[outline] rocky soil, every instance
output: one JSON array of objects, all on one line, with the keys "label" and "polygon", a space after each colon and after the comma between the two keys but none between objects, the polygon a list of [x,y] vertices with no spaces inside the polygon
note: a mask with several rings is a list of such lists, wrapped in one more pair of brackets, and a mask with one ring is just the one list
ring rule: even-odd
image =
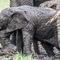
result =
[{"label": "rocky soil", "polygon": [[[58,50],[54,47],[54,52],[56,55],[56,57],[52,58],[54,57],[49,58],[47,55],[47,54],[44,49],[41,45],[40,43],[39,45],[41,53],[41,55],[35,55],[35,53],[32,57],[32,60],[60,60],[60,54]],[[3,49],[0,49],[0,57],[1,59],[4,55],[6,58],[12,57],[10,58],[14,57],[15,54],[17,54],[16,47],[15,45],[8,43],[10,44],[6,45],[8,46]],[[0,43],[0,48],[2,48],[1,44]],[[33,53],[34,51],[32,46],[32,48]]]}]

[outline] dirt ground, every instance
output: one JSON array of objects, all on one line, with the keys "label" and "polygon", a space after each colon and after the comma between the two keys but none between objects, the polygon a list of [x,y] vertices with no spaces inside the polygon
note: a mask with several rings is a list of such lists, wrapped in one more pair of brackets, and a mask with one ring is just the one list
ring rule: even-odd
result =
[{"label": "dirt ground", "polygon": [[[41,52],[41,55],[36,55],[35,53],[34,55],[32,56],[32,60],[60,60],[60,54],[59,51],[54,47],[54,52],[56,54],[56,57],[54,58],[53,57],[49,58],[47,55],[46,51],[44,49],[39,42],[40,52]],[[7,46],[7,47],[5,47],[4,49],[0,49],[0,58],[2,58],[4,55],[6,58],[13,57],[16,54],[16,46],[12,44],[9,43]],[[32,46],[31,50],[32,49],[32,52],[34,52],[34,50],[33,50],[33,46]],[[0,46],[2,48],[1,43]],[[33,44],[32,44],[33,45]]]}]

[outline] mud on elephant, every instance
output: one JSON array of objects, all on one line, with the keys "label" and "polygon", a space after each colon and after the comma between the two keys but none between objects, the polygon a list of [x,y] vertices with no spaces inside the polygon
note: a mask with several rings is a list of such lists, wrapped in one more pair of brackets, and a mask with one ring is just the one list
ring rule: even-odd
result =
[{"label": "mud on elephant", "polygon": [[[54,56],[54,54],[51,50],[53,50],[53,48],[50,48],[50,50],[51,53],[48,52],[46,47],[49,47],[47,45],[51,46],[52,47],[57,45],[55,44],[52,45],[50,42],[49,44],[47,40],[48,40],[48,39],[53,37],[55,35],[51,36],[49,34],[49,38],[46,40],[45,41],[44,37],[42,39],[42,41],[40,37],[41,36],[43,36],[45,35],[40,35],[38,38],[37,35],[38,34],[39,35],[39,33],[42,33],[37,31],[37,30],[39,30],[43,31],[44,31],[44,28],[42,28],[43,29],[41,30],[41,28],[42,27],[44,27],[46,22],[50,20],[56,13],[57,12],[49,9],[38,7],[24,6],[22,6],[18,7],[14,7],[8,8],[4,10],[0,13],[0,23],[1,21],[0,26],[0,30],[2,30],[6,29],[6,33],[11,33],[16,30],[19,29],[20,29],[20,30],[22,34],[23,39],[21,38],[23,41],[24,46],[23,49],[23,53],[28,54],[32,53],[31,52],[31,47],[30,49],[32,41],[36,39],[38,42],[38,40],[43,42],[42,43],[42,44],[44,48],[45,48],[49,56],[53,56],[52,55]],[[47,34],[50,32],[52,34],[50,31],[52,28],[49,30],[48,30]],[[44,47],[45,44],[47,46]],[[56,46],[60,47],[58,45]],[[16,15],[19,14],[18,16]],[[37,32],[37,33],[36,35],[36,31]],[[57,39],[56,41],[58,41]],[[56,43],[58,44],[58,42]],[[18,35],[18,32],[17,33]]]}]

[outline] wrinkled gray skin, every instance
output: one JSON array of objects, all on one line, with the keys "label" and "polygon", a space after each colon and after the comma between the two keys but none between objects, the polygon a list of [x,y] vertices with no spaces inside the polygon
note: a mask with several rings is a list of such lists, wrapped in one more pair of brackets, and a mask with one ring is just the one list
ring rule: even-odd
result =
[{"label": "wrinkled gray skin", "polygon": [[[45,37],[47,36],[47,37],[50,36],[48,35],[50,33],[50,34],[52,36],[53,34],[56,34],[51,38],[50,41],[47,40],[47,42],[50,42],[52,45],[55,44],[53,41],[57,42],[56,45],[59,45],[59,31],[58,30],[59,30],[58,28],[59,28],[59,23],[58,23],[59,22],[59,20],[56,21],[55,23],[56,24],[56,28],[53,28],[53,30],[52,30],[52,34],[50,32],[48,34],[44,34],[47,35]],[[49,7],[54,9],[57,10],[57,7],[59,11],[59,7],[56,6],[60,6],[60,4],[58,4],[58,3],[60,0],[57,1],[57,0],[46,1],[46,2],[40,4],[41,7]],[[59,49],[60,52],[60,48],[57,46],[57,48]],[[51,27],[49,28],[51,30]],[[53,48],[51,49],[52,50]],[[58,21],[58,22],[57,21]],[[53,23],[52,23],[53,24]],[[58,23],[58,24],[57,24]],[[53,26],[54,27],[54,26]],[[49,30],[48,30],[49,31]],[[58,33],[58,34],[57,33]],[[45,43],[46,44],[46,43]],[[46,46],[46,45],[45,45]],[[47,49],[48,50],[48,49]]]},{"label": "wrinkled gray skin", "polygon": [[[33,0],[33,1],[32,0],[27,0],[25,1],[25,0],[21,1],[21,0],[10,0],[11,1],[11,4],[10,5],[11,5],[11,8],[13,6],[15,7],[15,6],[19,6],[19,5],[33,5],[38,7],[39,5],[44,7],[49,7],[54,9],[56,9],[56,3],[55,0],[53,0],[51,1],[51,0]],[[21,45],[22,45],[22,41],[24,40],[21,38],[22,37],[22,33],[21,32],[19,32],[20,30],[14,31],[14,33],[12,34],[12,43],[14,43],[16,45],[16,40],[17,40],[17,47],[18,47],[18,51],[20,51],[22,46]],[[52,45],[45,42],[45,43],[42,43],[42,45],[45,48],[46,51],[49,51],[47,52],[49,56],[51,56],[55,54],[53,53],[53,48],[54,46],[51,45]],[[52,30],[52,33],[55,33],[53,30],[56,30],[57,31],[57,27],[56,28],[49,28],[48,31],[47,31],[48,33],[45,33],[44,37],[46,35],[47,36],[47,35],[50,36],[50,35],[48,35],[50,33],[51,34],[51,37],[54,37],[49,40],[48,40],[49,43],[51,41],[51,42],[54,42],[54,39],[57,43],[58,39],[57,39],[57,35],[55,36],[54,35],[52,36],[52,34],[50,33],[51,31],[49,30],[54,29]],[[38,48],[37,39],[35,37],[33,42],[33,44],[35,46],[34,49],[37,54],[40,54],[39,48]],[[52,47],[52,48],[48,48],[49,46]],[[47,40],[47,39],[46,39],[47,37],[44,39]],[[16,34],[17,31],[18,33]],[[33,3],[31,3],[32,1]],[[18,42],[20,43],[18,44]],[[54,45],[54,43],[52,43]],[[50,27],[50,26],[47,26]],[[54,2],[52,3],[52,2]],[[56,22],[55,23],[56,24]],[[46,1],[46,2],[45,2]],[[30,2],[30,3],[29,2]],[[54,26],[53,26],[54,27]],[[46,31],[46,30],[45,30]],[[43,33],[42,33],[43,34]],[[57,33],[56,33],[57,34]],[[40,34],[41,35],[41,34]],[[43,39],[43,38],[42,38]],[[21,41],[20,41],[21,40]],[[56,44],[55,44],[56,45]],[[23,49],[22,50],[23,50]],[[51,53],[51,54],[50,54]]]},{"label": "wrinkled gray skin", "polygon": [[[18,31],[14,31],[12,34],[12,38],[11,43],[17,46],[17,50],[20,51],[22,50],[23,52],[23,45],[22,32],[21,34],[20,30],[16,30]],[[34,0],[10,0],[10,7],[17,7],[23,5],[35,6],[34,5],[33,1],[36,1]],[[40,54],[40,51],[38,47],[38,42],[36,41],[37,42],[33,41],[34,49],[37,54]],[[9,34],[7,37],[9,38]],[[38,0],[38,4],[39,2],[39,0]],[[36,5],[37,5],[37,4],[36,3]],[[19,44],[18,45],[18,43],[19,43]]]},{"label": "wrinkled gray skin", "polygon": [[[17,29],[19,30],[13,32],[12,34],[12,38],[11,43],[17,46],[17,51],[20,51],[18,52],[22,51],[23,53],[23,40],[21,30]],[[10,0],[10,7],[17,7],[22,5],[26,5],[33,6],[33,0]],[[17,15],[19,15],[18,13]],[[19,43],[19,44],[18,45],[18,43]]]},{"label": "wrinkled gray skin", "polygon": [[57,2],[57,0],[48,0],[50,1],[46,1],[40,4],[41,7],[47,7],[52,8],[56,10]]},{"label": "wrinkled gray skin", "polygon": [[[37,6],[38,7],[42,2],[45,2],[46,0],[10,0],[10,7],[17,7],[17,6],[21,6],[21,5],[30,5],[30,6]],[[23,46],[23,43],[22,42],[23,42],[22,38],[21,38],[21,33],[19,32],[20,30],[15,31],[12,33],[12,39],[11,42],[12,44],[17,45],[18,50],[21,50],[21,48]],[[34,39],[33,43],[34,49],[37,54],[40,54],[40,50],[39,51],[38,42]],[[9,38],[9,35],[7,36]],[[18,42],[20,43],[18,44]],[[18,46],[20,46],[18,47]],[[18,32],[18,33],[17,32]],[[17,33],[17,34],[16,34]],[[20,36],[19,35],[20,35]],[[21,40],[21,41],[20,40]],[[23,48],[22,49],[23,49]]]},{"label": "wrinkled gray skin", "polygon": [[57,35],[58,37],[57,32],[57,28],[56,21],[51,24],[47,26],[41,27],[38,28],[36,32],[36,36],[35,36],[37,40],[41,41],[42,46],[43,46],[46,51],[49,57],[50,56],[54,56],[55,55],[53,51],[53,47],[55,46],[60,52],[60,50],[58,42],[58,38]]},{"label": "wrinkled gray skin", "polygon": [[[11,33],[15,30],[20,29],[22,31],[23,39],[24,46],[23,51],[25,54],[30,54],[31,52],[31,47],[30,49],[31,43],[35,37],[36,39],[37,37],[37,42],[38,40],[41,41],[39,37],[38,39],[37,35],[35,36],[34,36],[36,33],[38,29],[39,31],[39,28],[44,27],[46,22],[52,18],[56,13],[56,11],[52,11],[48,9],[42,8],[38,7],[40,8],[28,6],[22,6],[20,7],[9,8],[2,11],[0,15],[0,23],[1,21],[0,26],[0,30],[6,29],[6,33],[10,33],[9,32]],[[55,46],[56,46],[56,44],[52,45]],[[44,42],[48,42],[46,41],[48,40],[44,41]],[[51,44],[50,42],[48,45]],[[17,16],[16,17],[16,18],[13,17]],[[16,15],[19,14],[18,16]],[[50,38],[52,38],[51,36]],[[58,45],[57,44],[57,46],[58,46]]]}]

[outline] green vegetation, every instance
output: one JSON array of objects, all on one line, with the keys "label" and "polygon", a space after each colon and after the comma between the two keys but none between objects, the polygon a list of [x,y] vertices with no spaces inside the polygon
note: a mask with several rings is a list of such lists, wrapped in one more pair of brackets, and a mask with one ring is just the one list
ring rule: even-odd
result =
[{"label": "green vegetation", "polygon": [[4,58],[1,60],[32,60],[32,56],[31,58],[32,55],[28,56],[24,55],[23,56],[21,52],[19,55],[19,53],[15,55],[14,58],[10,59],[12,58]]},{"label": "green vegetation", "polygon": [[23,56],[21,52],[20,54],[18,54],[12,59],[15,60],[32,60],[31,56],[33,55],[28,56],[24,55]]},{"label": "green vegetation", "polygon": [[8,7],[9,7],[10,3],[9,1],[11,0],[0,0],[0,11]]}]

